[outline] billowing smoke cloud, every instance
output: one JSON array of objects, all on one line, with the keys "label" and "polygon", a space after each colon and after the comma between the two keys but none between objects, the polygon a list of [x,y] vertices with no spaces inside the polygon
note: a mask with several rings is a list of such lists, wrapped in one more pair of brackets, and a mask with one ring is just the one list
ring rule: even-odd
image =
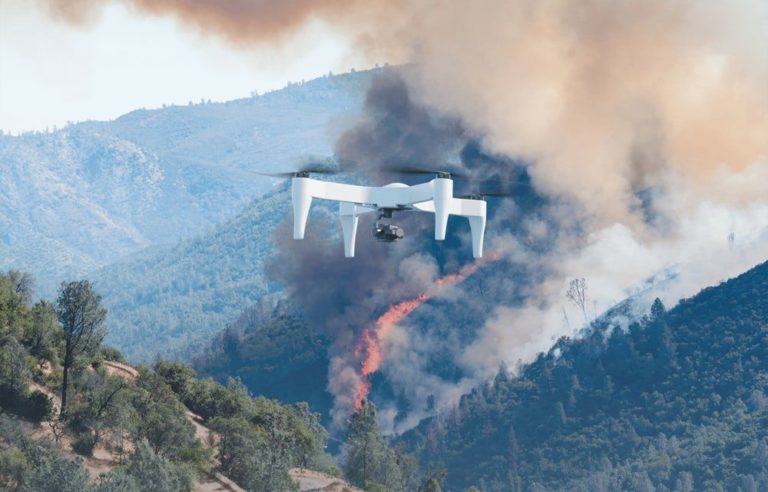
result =
[{"label": "billowing smoke cloud", "polygon": [[[717,199],[725,195],[717,191],[723,173],[734,179],[765,168],[768,151],[768,35],[768,4],[759,0],[729,3],[707,0],[660,0],[617,2],[610,0],[572,2],[565,0],[498,1],[488,0],[454,9],[436,9],[429,15],[413,19],[415,29],[409,29],[418,73],[413,83],[421,99],[444,111],[460,114],[467,125],[486,136],[485,144],[496,152],[523,157],[534,163],[532,172],[536,185],[547,191],[576,197],[599,227],[617,220],[639,226],[637,192],[647,188],[664,187],[677,178]],[[765,181],[740,189],[742,200],[759,198],[767,192]]]},{"label": "billowing smoke cloud", "polygon": [[368,45],[373,53],[374,47],[367,33],[380,30],[376,26],[385,18],[396,18],[399,2],[379,2],[370,0],[134,0],[39,0],[52,16],[77,26],[87,24],[95,20],[103,8],[111,4],[123,4],[134,10],[151,15],[173,17],[183,24],[204,34],[216,35],[232,43],[243,47],[285,40],[289,36],[295,34],[312,21],[325,22],[355,38],[360,45]]},{"label": "billowing smoke cloud", "polygon": [[385,70],[373,79],[364,103],[365,118],[341,136],[336,144],[335,153],[343,168],[362,171],[384,183],[392,181],[393,176],[389,170],[406,167],[448,169],[448,161],[454,158],[467,142],[468,134],[459,118],[439,113],[415,102],[403,76],[403,72],[410,72],[412,68],[394,70]]},{"label": "billowing smoke cloud", "polygon": [[[577,199],[598,227],[619,220],[635,228],[643,226],[641,191],[681,180],[712,197],[733,199],[730,188],[721,189],[723,173],[735,180],[757,174],[764,179],[768,145],[768,4],[762,0],[745,0],[727,3],[716,0],[588,0],[574,3],[568,0],[482,0],[474,2],[339,0],[74,0],[43,0],[57,16],[72,20],[82,19],[110,2],[122,2],[149,14],[172,16],[197,29],[242,44],[279,40],[315,19],[335,27],[368,53],[387,54],[392,62],[411,62],[413,69],[408,79],[411,97],[458,119],[475,135],[483,135],[485,146],[493,152],[523,158],[534,164],[531,172],[538,188]],[[763,183],[752,180],[748,186],[739,185],[739,200],[752,199],[766,192]],[[396,99],[383,104],[395,105],[403,102]]]}]

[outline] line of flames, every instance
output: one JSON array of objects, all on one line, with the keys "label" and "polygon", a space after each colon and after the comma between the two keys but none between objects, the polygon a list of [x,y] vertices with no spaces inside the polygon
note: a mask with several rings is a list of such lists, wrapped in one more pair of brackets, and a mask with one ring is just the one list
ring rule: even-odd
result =
[{"label": "line of flames", "polygon": [[361,375],[355,398],[355,409],[359,409],[363,401],[371,390],[370,375],[378,371],[383,361],[382,343],[395,326],[430,298],[441,288],[462,281],[473,274],[484,264],[498,260],[499,256],[495,254],[489,254],[485,258],[477,260],[473,263],[465,266],[456,273],[443,276],[435,280],[434,284],[436,288],[410,299],[393,304],[378,318],[373,326],[368,326],[363,330],[354,350],[355,357],[361,361],[360,369]]}]

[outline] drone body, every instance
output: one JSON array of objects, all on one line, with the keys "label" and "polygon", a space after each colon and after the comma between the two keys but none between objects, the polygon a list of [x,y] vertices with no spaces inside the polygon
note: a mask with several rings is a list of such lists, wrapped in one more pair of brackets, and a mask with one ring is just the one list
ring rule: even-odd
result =
[{"label": "drone body", "polygon": [[313,198],[339,201],[339,213],[343,232],[345,257],[355,257],[355,241],[359,216],[371,213],[379,213],[379,218],[374,227],[374,236],[380,240],[390,242],[403,238],[403,231],[396,225],[378,223],[381,218],[390,218],[394,211],[414,210],[433,213],[435,217],[435,240],[444,240],[449,216],[454,215],[467,217],[471,228],[473,255],[476,259],[482,257],[484,233],[486,222],[486,202],[480,198],[457,198],[453,196],[453,182],[448,173],[441,173],[428,182],[412,186],[396,183],[380,187],[370,187],[323,181],[311,178],[307,172],[295,173],[292,179],[292,195],[294,214],[294,239],[303,239],[311,203]]}]

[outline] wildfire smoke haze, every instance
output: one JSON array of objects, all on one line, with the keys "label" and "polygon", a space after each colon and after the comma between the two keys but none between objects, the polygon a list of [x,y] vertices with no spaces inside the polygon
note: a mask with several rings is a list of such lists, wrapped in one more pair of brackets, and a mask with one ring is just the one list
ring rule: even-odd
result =
[{"label": "wildfire smoke haze", "polygon": [[[358,237],[358,259],[342,258],[339,243],[311,230],[319,223],[315,208],[305,242],[292,242],[288,220],[274,233],[278,247],[269,274],[283,284],[314,326],[331,336],[328,388],[334,397],[334,420],[341,423],[369,388],[369,376],[379,370],[417,411],[410,423],[428,411],[423,395],[434,392],[437,405],[447,405],[497,372],[501,365],[530,360],[559,337],[581,328],[564,321],[567,285],[572,278],[587,278],[590,318],[632,294],[644,280],[675,265],[674,280],[649,290],[669,305],[764,260],[768,245],[768,13],[766,0],[582,0],[375,1],[116,0],[153,15],[169,15],[194,28],[242,46],[281,41],[315,20],[337,29],[373,61],[409,64],[374,77],[361,120],[335,143],[339,162],[352,162],[374,182],[389,161],[435,168],[450,160],[481,176],[510,174],[516,166],[523,166],[530,190],[489,205],[487,244],[505,260],[487,276],[493,296],[481,294],[469,281],[457,288],[470,303],[459,305],[467,313],[462,325],[425,303],[441,286],[460,281],[462,276],[435,280],[438,271],[453,271],[463,260],[460,256],[461,230],[440,246],[427,239],[432,231],[411,216],[405,217],[409,237],[387,250],[366,237]],[[62,19],[83,19],[108,0],[44,0]],[[394,327],[406,316],[421,316],[420,332],[401,334]],[[435,351],[452,360],[450,374],[436,374]],[[481,165],[463,156],[470,140],[482,149]],[[392,306],[373,326],[368,316],[385,305]],[[337,227],[326,220],[324,232]]]}]

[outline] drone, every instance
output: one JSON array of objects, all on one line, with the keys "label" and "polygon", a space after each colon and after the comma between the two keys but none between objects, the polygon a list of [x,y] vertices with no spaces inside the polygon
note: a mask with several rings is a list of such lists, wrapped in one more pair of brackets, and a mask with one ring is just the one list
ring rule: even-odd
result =
[{"label": "drone", "polygon": [[452,215],[468,218],[471,233],[473,258],[481,258],[483,253],[483,243],[486,224],[486,196],[503,196],[499,193],[487,193],[455,197],[453,193],[453,172],[408,169],[397,171],[404,174],[431,174],[435,176],[430,181],[412,186],[397,182],[381,186],[362,186],[321,180],[310,177],[311,173],[332,174],[333,171],[318,169],[266,175],[274,177],[290,177],[292,181],[292,202],[294,215],[293,236],[295,240],[303,240],[313,198],[339,202],[339,216],[343,232],[345,257],[351,258],[355,256],[355,246],[359,217],[366,214],[378,214],[373,226],[373,236],[376,240],[389,243],[401,240],[405,235],[403,228],[389,221],[395,212],[416,211],[432,213],[435,218],[435,240],[441,241],[446,237],[448,218]]}]

